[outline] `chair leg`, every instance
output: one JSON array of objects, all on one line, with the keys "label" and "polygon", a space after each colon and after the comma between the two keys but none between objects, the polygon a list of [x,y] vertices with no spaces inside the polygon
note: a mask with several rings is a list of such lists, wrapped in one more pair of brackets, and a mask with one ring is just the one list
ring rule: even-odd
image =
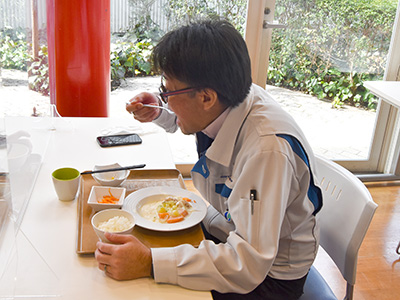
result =
[{"label": "chair leg", "polygon": [[354,285],[352,285],[348,283],[347,282],[346,293],[346,294],[343,300],[353,300]]}]

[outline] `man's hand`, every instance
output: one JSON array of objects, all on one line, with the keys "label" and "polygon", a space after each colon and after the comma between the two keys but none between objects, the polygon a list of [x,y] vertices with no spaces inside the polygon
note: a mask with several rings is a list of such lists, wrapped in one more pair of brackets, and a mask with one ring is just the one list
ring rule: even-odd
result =
[{"label": "man's hand", "polygon": [[[129,101],[126,105],[126,109],[129,113],[133,114],[135,119],[141,122],[150,122],[157,118],[161,114],[161,109],[157,108],[159,105],[159,101],[156,95],[150,93],[144,92],[137,95]],[[143,104],[149,104],[155,106],[154,108],[150,107],[144,107]]]},{"label": "man's hand", "polygon": [[137,239],[137,238],[131,235],[124,235],[105,233],[106,237],[112,244],[98,242],[96,252],[95,250],[95,255],[100,270],[104,271],[108,276],[117,280],[127,280],[150,276],[151,274],[152,263],[151,250]]}]

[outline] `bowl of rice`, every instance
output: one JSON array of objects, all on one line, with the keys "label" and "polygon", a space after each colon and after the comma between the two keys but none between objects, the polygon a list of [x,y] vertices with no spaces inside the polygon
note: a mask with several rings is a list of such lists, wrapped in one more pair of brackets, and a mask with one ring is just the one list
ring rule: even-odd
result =
[{"label": "bowl of rice", "polygon": [[119,209],[107,209],[97,212],[92,218],[91,222],[94,230],[101,241],[110,243],[111,242],[105,238],[105,232],[115,233],[122,234],[126,234],[132,232],[135,222],[133,215],[127,211]]}]

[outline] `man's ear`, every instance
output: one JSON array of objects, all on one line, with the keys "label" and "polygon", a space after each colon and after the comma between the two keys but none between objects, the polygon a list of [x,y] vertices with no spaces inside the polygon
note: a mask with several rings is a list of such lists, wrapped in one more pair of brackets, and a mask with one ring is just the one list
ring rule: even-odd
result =
[{"label": "man's ear", "polygon": [[219,101],[217,92],[215,90],[208,88],[204,88],[206,89],[202,89],[200,93],[202,98],[202,104],[205,111],[209,110],[219,104]]}]

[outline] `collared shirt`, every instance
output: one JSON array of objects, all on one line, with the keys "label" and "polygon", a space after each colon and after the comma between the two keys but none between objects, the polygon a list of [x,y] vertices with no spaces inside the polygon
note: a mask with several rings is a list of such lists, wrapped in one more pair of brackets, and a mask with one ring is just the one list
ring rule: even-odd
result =
[{"label": "collared shirt", "polygon": [[213,139],[216,137],[218,132],[222,126],[231,109],[232,108],[227,108],[210,124],[202,131],[205,134],[209,137]]}]

